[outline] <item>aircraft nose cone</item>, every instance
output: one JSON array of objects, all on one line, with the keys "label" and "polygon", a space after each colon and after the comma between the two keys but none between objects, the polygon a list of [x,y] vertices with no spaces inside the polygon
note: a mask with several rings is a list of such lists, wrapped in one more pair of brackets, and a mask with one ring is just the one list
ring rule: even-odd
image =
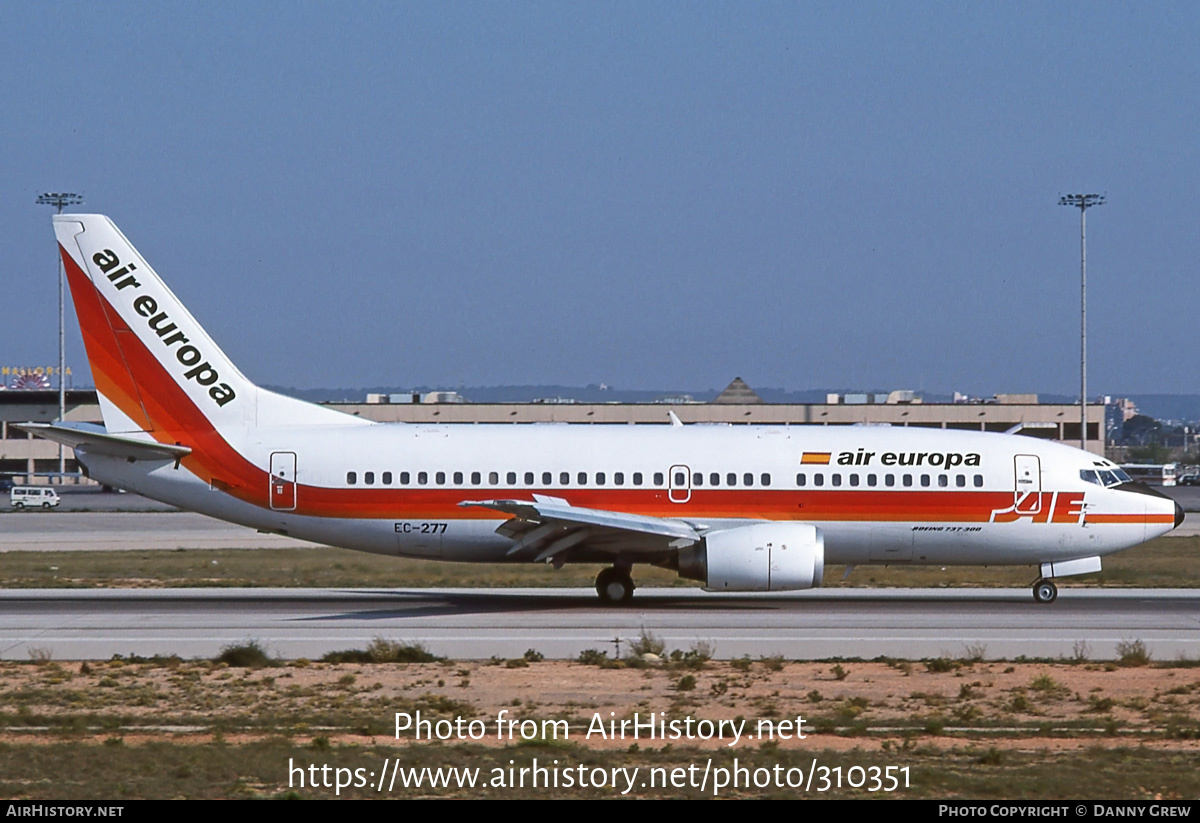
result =
[{"label": "aircraft nose cone", "polygon": [[1181,505],[1177,502],[1175,505],[1175,512],[1174,524],[1177,529],[1183,522],[1185,515]]}]

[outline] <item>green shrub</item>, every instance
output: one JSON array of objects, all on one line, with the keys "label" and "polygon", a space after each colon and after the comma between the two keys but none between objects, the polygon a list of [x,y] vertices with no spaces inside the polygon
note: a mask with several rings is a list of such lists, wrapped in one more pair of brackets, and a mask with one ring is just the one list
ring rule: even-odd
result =
[{"label": "green shrub", "polygon": [[1120,641],[1116,647],[1119,665],[1129,667],[1145,666],[1149,664],[1151,656],[1142,640]]},{"label": "green shrub", "polygon": [[652,634],[643,628],[637,640],[633,641],[630,650],[633,655],[641,656],[649,653],[660,657],[663,653],[665,648],[665,644]]},{"label": "green shrub", "polygon": [[237,667],[257,669],[277,665],[277,661],[271,657],[258,641],[252,640],[240,644],[224,646],[218,656],[213,661],[217,663],[224,663],[231,667]]}]

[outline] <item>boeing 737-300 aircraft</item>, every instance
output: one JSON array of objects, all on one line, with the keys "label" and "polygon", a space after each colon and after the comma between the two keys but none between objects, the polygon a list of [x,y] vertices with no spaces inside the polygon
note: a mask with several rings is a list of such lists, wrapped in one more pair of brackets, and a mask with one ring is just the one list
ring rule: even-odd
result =
[{"label": "boeing 737-300 aircraft", "polygon": [[595,585],[604,602],[627,602],[634,592],[631,569],[638,562],[671,569],[715,592],[778,591],[820,586],[825,564],[1029,565],[1039,569],[1032,595],[1041,603],[1056,599],[1055,577],[1099,571],[1102,556],[1167,533],[1183,520],[1176,503],[1125,476],[1116,464],[1059,443],[1024,436],[895,427],[717,426],[673,425],[446,425],[378,424],[256,387],[233,365],[113,223],[105,216],[63,214],[53,221],[102,409],[104,425],[26,424],[26,430],[72,447],[84,472],[98,481],[234,523],[334,546],[394,556],[478,562],[604,563]]}]

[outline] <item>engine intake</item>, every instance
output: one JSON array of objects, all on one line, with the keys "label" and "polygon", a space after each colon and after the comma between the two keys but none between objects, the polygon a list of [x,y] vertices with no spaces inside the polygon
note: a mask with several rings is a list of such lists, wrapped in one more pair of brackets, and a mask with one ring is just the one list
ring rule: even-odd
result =
[{"label": "engine intake", "polygon": [[821,585],[824,567],[824,540],[822,531],[813,525],[798,523],[762,523],[709,533],[700,544],[681,550],[679,556],[679,573],[681,577],[704,581],[707,591],[778,591],[813,588]]}]

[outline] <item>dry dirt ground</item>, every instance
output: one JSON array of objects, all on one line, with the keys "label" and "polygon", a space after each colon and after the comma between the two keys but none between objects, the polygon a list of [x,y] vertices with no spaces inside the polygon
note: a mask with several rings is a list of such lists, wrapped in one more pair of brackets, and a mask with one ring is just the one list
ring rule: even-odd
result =
[{"label": "dry dirt ground", "polygon": [[[409,746],[411,731],[395,738],[395,714],[422,712],[422,719],[471,722],[487,731],[476,742],[492,745],[553,736],[556,729],[541,722],[566,720],[570,742],[593,748],[628,747],[633,739],[631,727],[614,740],[595,731],[595,722],[648,717],[712,722],[746,720],[739,746],[748,746],[746,735],[761,731],[781,747],[877,749],[918,737],[924,745],[956,745],[964,737],[984,737],[996,747],[1048,749],[1139,745],[1179,750],[1200,750],[1200,667],[1077,662],[1047,663],[942,660],[910,662],[658,661],[612,668],[575,662],[508,661],[375,664],[293,662],[265,668],[239,668],[206,661],[1,663],[0,708],[4,715],[3,741],[32,743],[120,735],[126,743],[155,739],[208,741],[217,730],[228,740],[284,735],[298,741],[319,737],[332,741]],[[722,737],[679,737],[675,744],[717,748],[732,742],[727,723]],[[497,718],[520,722],[498,735]],[[472,739],[465,731],[452,733],[449,740]],[[765,734],[787,720],[784,734]]]},{"label": "dry dirt ground", "polygon": [[[0,796],[31,799],[104,798],[333,797],[333,788],[298,782],[293,764],[376,771],[390,761],[407,767],[469,766],[487,774],[550,761],[595,769],[676,769],[707,763],[792,768],[797,775],[817,771],[848,780],[852,769],[903,768],[907,786],[885,796],[993,798],[1178,798],[1200,796],[1200,669],[1183,663],[1126,665],[1104,662],[995,662],[952,660],[797,663],[773,659],[720,661],[680,655],[587,663],[530,660],[405,663],[339,663],[294,661],[253,669],[200,660],[0,663]],[[374,777],[338,797],[612,797],[620,793],[608,788],[372,788]],[[809,792],[775,786],[727,790],[721,796],[820,797],[884,796],[861,786]],[[657,790],[640,788],[626,796],[707,797],[713,792],[682,784]],[[636,718],[670,724],[654,737],[619,723]],[[409,720],[420,712],[424,734],[445,740],[416,740]],[[410,727],[396,733],[397,712]]]}]

